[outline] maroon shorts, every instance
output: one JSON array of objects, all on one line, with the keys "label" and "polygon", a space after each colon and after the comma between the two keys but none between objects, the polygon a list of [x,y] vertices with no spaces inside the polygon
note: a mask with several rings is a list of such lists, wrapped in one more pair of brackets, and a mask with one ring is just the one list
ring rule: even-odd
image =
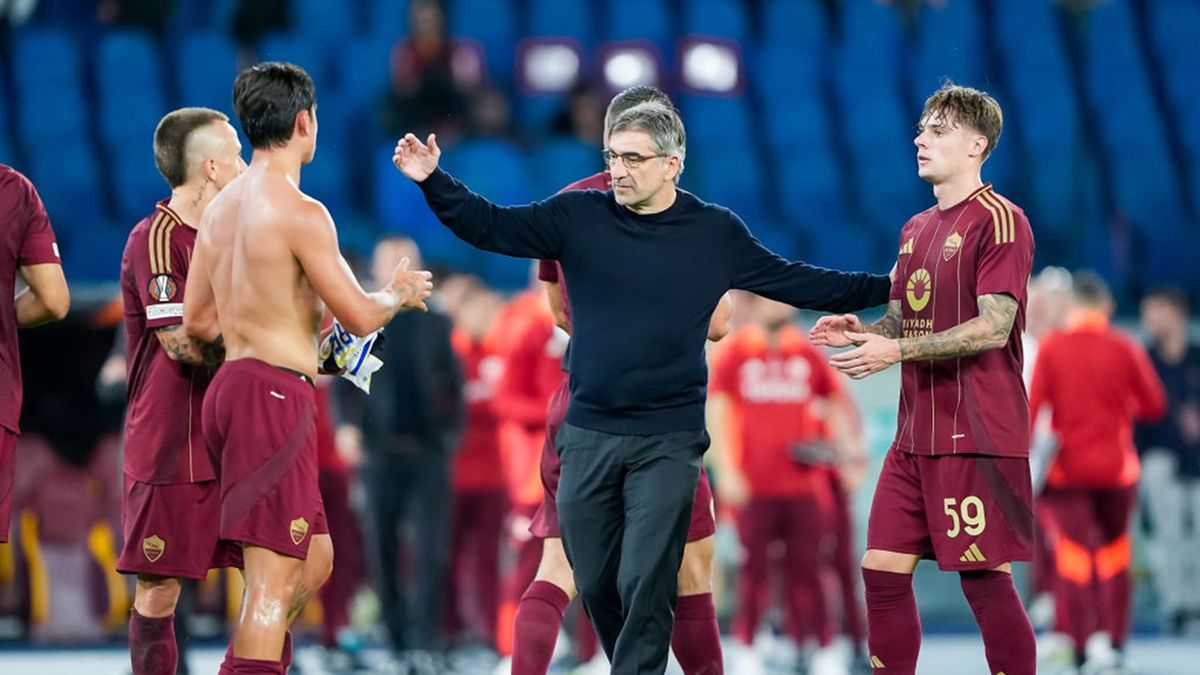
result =
[{"label": "maroon shorts", "polygon": [[267,548],[283,555],[305,559],[312,535],[329,533],[318,483],[315,391],[305,376],[249,357],[224,363],[210,385],[203,403],[203,427],[208,449],[218,469],[220,488],[220,539]]},{"label": "maroon shorts", "polygon": [[18,435],[9,429],[0,427],[0,543],[8,542],[9,538],[9,530],[12,518],[12,502],[14,495],[14,489],[16,454],[16,448]]},{"label": "maroon shorts", "polygon": [[126,476],[123,503],[123,523],[124,545],[116,569],[123,573],[204,580],[210,568],[241,567],[241,550],[236,544],[219,540],[218,526],[220,518],[219,486],[215,480],[194,483],[156,484],[145,483]]},{"label": "maroon shorts", "polygon": [[892,551],[936,559],[940,569],[951,571],[991,569],[1005,562],[1031,559],[1034,524],[1032,490],[1029,465],[1027,459],[975,455],[923,456],[892,450],[886,456],[876,489],[868,523],[867,549]]},{"label": "maroon shorts", "polygon": [[[555,448],[555,438],[565,419],[569,401],[569,380],[564,377],[562,383],[551,398],[548,409],[547,428],[540,464],[541,479],[544,490],[544,497],[529,526],[530,533],[539,538],[561,538],[561,531],[557,513],[557,503],[556,498],[561,469],[560,459]],[[693,542],[712,536],[716,530],[715,514],[712,489],[706,472],[702,466],[696,489],[686,542]]]}]

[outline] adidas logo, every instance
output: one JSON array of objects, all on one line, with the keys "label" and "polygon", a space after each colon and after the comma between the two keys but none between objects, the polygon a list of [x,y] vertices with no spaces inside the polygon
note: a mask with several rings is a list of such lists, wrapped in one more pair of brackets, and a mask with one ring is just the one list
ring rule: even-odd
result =
[{"label": "adidas logo", "polygon": [[874,655],[870,655],[870,663],[873,670],[880,669],[885,669],[886,667],[880,659]]},{"label": "adidas logo", "polygon": [[960,562],[981,562],[986,561],[986,559],[981,552],[975,543],[972,543],[966,550],[962,556],[960,556]]},{"label": "adidas logo", "polygon": [[914,249],[914,239],[910,238],[901,247],[899,251],[899,255],[912,254]]}]

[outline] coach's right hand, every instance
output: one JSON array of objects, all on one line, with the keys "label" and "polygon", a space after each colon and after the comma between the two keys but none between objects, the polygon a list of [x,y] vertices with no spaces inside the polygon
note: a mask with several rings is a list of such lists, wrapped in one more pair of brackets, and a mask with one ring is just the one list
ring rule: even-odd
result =
[{"label": "coach's right hand", "polygon": [[810,331],[810,341],[817,346],[846,347],[855,343],[846,336],[846,332],[864,333],[863,325],[856,315],[849,314],[843,315],[831,315],[820,318]]},{"label": "coach's right hand", "polygon": [[393,275],[388,287],[396,296],[401,307],[429,311],[424,300],[429,297],[432,291],[432,274],[427,271],[408,269],[410,262],[409,257],[403,257],[394,270]]},{"label": "coach's right hand", "polygon": [[413,133],[408,133],[397,142],[393,157],[393,163],[403,174],[414,181],[419,183],[423,181],[436,169],[441,152],[436,142],[436,135],[431,133],[428,137],[427,144],[421,142]]}]

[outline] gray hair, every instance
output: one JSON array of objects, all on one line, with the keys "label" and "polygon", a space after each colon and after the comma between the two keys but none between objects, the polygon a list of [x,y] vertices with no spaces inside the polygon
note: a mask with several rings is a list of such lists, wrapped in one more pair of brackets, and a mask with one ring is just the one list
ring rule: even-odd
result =
[{"label": "gray hair", "polygon": [[619,115],[610,127],[610,135],[622,131],[640,131],[649,135],[653,149],[657,154],[678,156],[680,163],[679,176],[682,176],[686,151],[686,132],[680,116],[674,109],[655,102],[646,102],[634,106]]}]

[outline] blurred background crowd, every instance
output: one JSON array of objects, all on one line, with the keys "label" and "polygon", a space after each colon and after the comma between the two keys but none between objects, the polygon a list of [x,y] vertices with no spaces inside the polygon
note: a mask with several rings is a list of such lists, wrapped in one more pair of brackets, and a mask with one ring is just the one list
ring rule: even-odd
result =
[{"label": "blurred background crowd", "polygon": [[[325,203],[338,223],[341,243],[368,287],[405,254],[437,272],[433,313],[401,316],[386,330],[385,363],[370,397],[323,382],[321,482],[337,556],[334,578],[302,618],[310,642],[328,647],[330,667],[351,667],[366,642],[463,661],[473,673],[511,648],[511,614],[542,549],[527,533],[528,507],[542,497],[537,471],[546,409],[565,344],[527,262],[477,252],[452,238],[390,162],[397,135],[438,132],[447,170],[499,204],[531,202],[599,170],[604,107],[612,93],[638,83],[666,89],[682,113],[691,140],[682,187],[737,211],[759,238],[782,255],[835,268],[884,270],[894,261],[900,225],[933,202],[913,163],[913,129],[924,98],[945,78],[991,91],[1005,110],[1004,135],[983,176],[1027,212],[1038,240],[1029,316],[1029,368],[1038,339],[1070,316],[1071,269],[1094,269],[1112,288],[1119,323],[1148,345],[1169,398],[1165,421],[1138,434],[1146,499],[1138,514],[1134,569],[1137,631],[1200,631],[1200,371],[1187,304],[1200,295],[1200,147],[1200,0],[636,0],[6,0],[0,8],[0,160],[28,174],[46,202],[76,301],[68,320],[21,335],[27,381],[11,545],[0,545],[0,640],[60,645],[121,639],[131,596],[129,582],[112,571],[119,546],[121,419],[125,391],[116,278],[127,231],[169,192],[154,168],[150,137],[160,116],[179,105],[209,106],[231,114],[230,87],[239,67],[261,60],[289,60],[306,68],[317,84],[320,131],[316,160],[304,170],[302,188]],[[748,562],[738,526],[738,502],[717,471],[720,610],[735,642],[776,661],[796,660],[808,630],[861,639],[853,579],[837,573],[846,556],[857,558],[870,489],[894,428],[898,371],[863,384],[843,381],[835,398],[855,411],[853,428],[829,429],[820,422],[830,395],[796,404],[815,423],[798,444],[833,443],[866,463],[831,467],[821,497],[844,506],[846,524],[830,514],[811,535],[822,547],[821,586],[831,599],[827,626],[790,626],[785,602],[765,603],[759,637],[737,622],[740,575]],[[192,636],[221,636],[241,593],[236,575],[217,573],[187,592]],[[973,625],[954,581],[918,574],[926,627],[953,631]],[[1053,627],[1048,582],[1022,570],[1035,620]],[[735,298],[735,328],[762,326],[776,309],[743,295]],[[597,651],[586,630],[575,632],[563,663],[589,663]],[[787,551],[780,541],[754,583],[767,590]]]}]

